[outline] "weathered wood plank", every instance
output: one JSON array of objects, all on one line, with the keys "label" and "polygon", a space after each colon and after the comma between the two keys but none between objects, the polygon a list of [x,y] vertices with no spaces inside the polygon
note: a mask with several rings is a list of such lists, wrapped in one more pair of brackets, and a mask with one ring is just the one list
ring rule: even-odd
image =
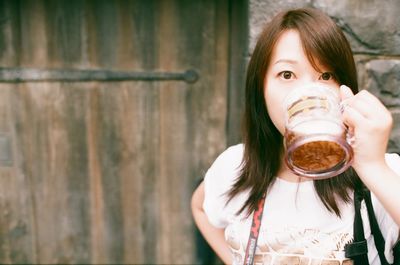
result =
[{"label": "weathered wood plank", "polygon": [[35,228],[37,263],[85,263],[89,262],[90,253],[88,252],[89,240],[88,169],[85,134],[86,129],[84,112],[86,103],[85,89],[70,87],[66,88],[61,84],[56,85],[42,84],[31,84],[27,86],[20,86],[14,89],[13,102],[14,121],[16,129],[17,143],[16,149],[21,170],[29,180],[29,185],[32,191],[33,216]]},{"label": "weathered wood plank", "polygon": [[[16,132],[14,106],[14,93],[15,85],[3,84],[0,87],[0,130],[7,139],[12,150],[9,150],[12,158],[12,163],[0,165],[0,263],[33,263],[37,261],[38,256],[37,254],[36,219],[34,215],[35,203],[32,201],[33,193],[29,176],[20,169],[21,162],[17,149],[19,139]],[[0,65],[14,66],[18,64],[21,58],[20,29],[20,3],[16,1],[1,1],[0,6],[1,25],[0,28]]]},{"label": "weathered wood plank", "polygon": [[[198,82],[190,87],[177,83],[162,84],[167,88],[160,91],[160,112],[161,138],[160,149],[161,157],[159,183],[160,194],[163,199],[161,203],[161,217],[164,221],[161,225],[161,255],[166,263],[175,263],[182,264],[194,259],[193,233],[193,224],[191,219],[190,206],[191,193],[196,182],[216,153],[209,155],[210,149],[219,152],[225,147],[225,124],[227,81],[227,27],[227,2],[187,2],[164,3],[160,19],[160,51],[169,51],[160,54],[159,58],[160,64],[171,69],[187,66],[192,66],[197,68],[201,76]],[[205,164],[201,165],[201,159],[208,160]],[[191,19],[195,13],[198,19]],[[169,42],[162,42],[166,38]]]},{"label": "weathered wood plank", "polygon": [[37,1],[36,3],[33,1],[18,1],[19,5],[19,28],[19,36],[18,50],[20,59],[19,64],[23,66],[39,65],[48,61],[47,49],[52,46],[47,42],[49,34],[46,29],[48,25],[46,18],[46,13],[44,1]]},{"label": "weathered wood plank", "polygon": [[[137,183],[141,193],[138,197],[140,203],[138,208],[141,218],[135,226],[140,228],[139,239],[135,244],[141,253],[138,262],[147,263],[158,263],[164,258],[158,254],[159,244],[161,240],[160,227],[163,220],[160,215],[161,210],[160,202],[163,198],[161,197],[157,188],[159,173],[160,175],[160,155],[159,151],[160,135],[160,124],[159,89],[161,88],[158,83],[141,83],[138,87],[147,88],[148,92],[138,91],[134,92],[135,104],[135,113],[138,115],[136,120],[132,120],[134,131],[143,135],[134,144],[135,151],[140,153],[135,164],[139,168],[136,172],[135,177],[139,179]],[[160,1],[156,1],[152,0],[145,3],[142,1],[136,1],[132,2],[130,7],[132,28],[131,38],[133,51],[131,59],[135,58],[133,67],[146,70],[155,69],[162,69],[167,72],[168,69],[160,67],[158,63],[158,56],[161,52],[158,48]],[[126,201],[128,207],[129,201]]]},{"label": "weathered wood plank", "polygon": [[[43,12],[33,12],[28,18],[27,24],[28,23],[41,13],[44,18],[45,26],[40,27],[45,29],[46,38],[42,39],[46,56],[45,64],[56,68],[57,66],[66,67],[78,66],[82,64],[83,59],[87,57],[85,53],[89,52],[83,48],[90,48],[89,46],[85,45],[87,40],[87,34],[91,29],[85,32],[86,22],[86,12],[90,12],[90,9],[85,9],[85,1],[77,1],[59,0],[57,1],[43,1]],[[40,39],[34,37],[30,37],[37,43],[41,43]],[[20,1],[30,3],[34,6],[36,1]],[[36,28],[30,28],[33,35],[36,32]],[[39,45],[37,48],[30,51],[41,50],[42,49]]]},{"label": "weathered wood plank", "polygon": [[248,0],[239,0],[230,2],[229,21],[229,59],[228,88],[227,135],[227,147],[241,142],[242,131],[241,128],[244,109],[245,95],[246,69],[249,58],[248,49]]},{"label": "weathered wood plank", "polygon": [[8,138],[12,148],[11,152],[13,163],[5,165],[0,165],[0,246],[0,263],[28,263],[36,260],[37,256],[35,251],[36,247],[35,219],[32,215],[34,205],[31,201],[32,195],[32,191],[29,180],[24,173],[19,170],[18,166],[19,164],[18,157],[15,151],[16,141],[13,123],[13,111],[11,103],[12,101],[12,92],[14,87],[10,85],[0,85],[0,126],[2,134]]}]

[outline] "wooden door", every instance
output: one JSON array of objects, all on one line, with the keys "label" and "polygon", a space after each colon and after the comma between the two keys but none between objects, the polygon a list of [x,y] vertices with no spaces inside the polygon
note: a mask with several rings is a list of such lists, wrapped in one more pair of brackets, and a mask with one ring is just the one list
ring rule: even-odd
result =
[{"label": "wooden door", "polygon": [[[0,1],[0,263],[140,263],[189,264],[195,262],[194,227],[190,212],[190,196],[196,184],[217,154],[227,146],[226,132],[228,103],[229,5],[227,1],[212,0],[206,1],[151,0],[135,1],[10,1]],[[196,71],[198,79],[188,76],[188,83],[184,80],[186,70]]]}]

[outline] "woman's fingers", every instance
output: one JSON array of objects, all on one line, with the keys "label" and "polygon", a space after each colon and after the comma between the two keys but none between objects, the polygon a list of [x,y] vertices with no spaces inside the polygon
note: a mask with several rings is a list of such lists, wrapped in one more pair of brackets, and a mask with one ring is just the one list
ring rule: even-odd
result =
[{"label": "woman's fingers", "polygon": [[353,93],[350,88],[344,85],[341,85],[340,88],[341,106],[343,113],[343,119],[345,123],[346,124],[351,127],[354,127],[355,124],[358,124],[364,122],[363,119],[362,115],[356,111],[352,105],[354,105],[354,99],[355,97]]},{"label": "woman's fingers", "polygon": [[341,85],[339,89],[340,89],[340,96],[342,101],[349,98],[353,97],[354,95],[350,88],[344,85]]},{"label": "woman's fingers", "polygon": [[343,111],[342,115],[344,123],[351,129],[355,131],[362,131],[367,134],[376,133],[386,135],[388,130],[390,130],[392,123],[392,117],[389,110],[379,101],[379,99],[369,92],[365,90],[361,91],[354,96],[350,88],[341,85],[340,92],[342,101],[341,106]]},{"label": "woman's fingers", "polygon": [[342,101],[341,104],[343,110],[347,106],[351,107],[353,110],[358,112],[367,119],[372,119],[377,117],[377,112],[382,114],[387,111],[385,107],[374,95],[364,89],[355,95],[353,95],[351,89],[343,85],[340,88],[341,97]]},{"label": "woman's fingers", "polygon": [[340,90],[342,110],[342,116],[344,123],[348,126],[349,130],[348,142],[353,146],[354,158],[353,166],[356,170],[360,170],[365,166],[375,162],[384,160],[386,148],[388,142],[392,124],[392,118],[389,110],[376,97],[366,90],[361,91],[355,95],[352,94],[350,89],[344,86],[341,86]]},{"label": "woman's fingers", "polygon": [[343,112],[342,117],[345,124],[347,125],[352,129],[358,125],[366,122],[366,117],[349,105],[343,105]]},{"label": "woman's fingers", "polygon": [[375,135],[377,134],[384,138],[391,129],[393,121],[390,111],[379,101],[379,99],[369,92],[364,89],[355,95],[351,96],[351,90],[347,87],[341,85],[342,111],[342,117],[344,122],[355,134],[360,136],[363,135],[362,138],[371,138],[373,133]]}]

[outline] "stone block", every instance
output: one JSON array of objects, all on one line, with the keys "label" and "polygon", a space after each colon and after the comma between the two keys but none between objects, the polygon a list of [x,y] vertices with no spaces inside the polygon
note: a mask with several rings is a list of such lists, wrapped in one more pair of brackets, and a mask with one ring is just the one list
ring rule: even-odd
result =
[{"label": "stone block", "polygon": [[392,59],[377,59],[370,56],[360,55],[356,55],[355,60],[357,65],[359,85],[359,88],[367,90],[379,98],[385,106],[389,108],[392,114],[394,122],[393,123],[393,127],[388,145],[388,152],[393,152],[400,153],[400,60]]},{"label": "stone block", "polygon": [[350,1],[342,0],[338,1],[332,0],[318,0],[313,2],[313,6],[322,10],[329,14],[337,23],[345,33],[351,44],[352,48],[355,53],[396,55],[400,54],[400,15],[400,6],[397,1],[388,1],[372,0],[368,1],[358,0]]},{"label": "stone block", "polygon": [[400,107],[398,110],[392,111],[393,119],[393,128],[391,133],[390,138],[388,145],[388,152],[394,152],[400,154]]},{"label": "stone block", "polygon": [[260,0],[249,0],[249,53],[253,52],[258,37],[262,30],[265,24],[275,15],[279,12],[285,9],[292,8],[296,8],[303,7],[309,5],[310,1],[304,0],[300,0],[296,1],[292,0],[282,1],[266,0],[268,1]]},{"label": "stone block", "polygon": [[364,80],[362,81],[363,87],[380,98],[383,103],[389,108],[400,108],[400,60],[390,59],[378,59],[368,61],[365,65]]},{"label": "stone block", "polygon": [[257,38],[264,24],[271,19],[271,17],[281,10],[289,8],[302,7],[314,7],[322,10],[334,19],[338,25],[342,28],[351,45],[354,52],[364,54],[371,54],[400,55],[400,15],[400,5],[395,1],[386,1],[372,0],[368,1],[358,0],[351,1],[341,0],[320,0],[308,1],[304,0],[296,1],[289,0],[283,1],[278,1],[270,0],[266,1],[258,0],[250,0],[249,5],[249,31],[250,37],[249,48],[250,54],[254,48]]}]

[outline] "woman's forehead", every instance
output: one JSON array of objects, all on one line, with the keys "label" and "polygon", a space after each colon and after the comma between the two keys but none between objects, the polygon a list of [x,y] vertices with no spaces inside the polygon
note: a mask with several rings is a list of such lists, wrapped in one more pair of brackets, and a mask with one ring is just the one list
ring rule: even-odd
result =
[{"label": "woman's forehead", "polygon": [[299,33],[295,30],[285,30],[278,38],[276,43],[273,48],[272,52],[271,63],[273,65],[277,63],[292,63],[299,62],[305,59],[307,59],[301,42]]},{"label": "woman's forehead", "polygon": [[293,29],[289,29],[282,32],[278,38],[273,48],[272,53],[271,59],[269,63],[270,66],[281,64],[291,64],[293,65],[307,63],[312,65],[315,70],[325,69],[330,67],[321,64],[319,59],[315,56],[311,55],[312,50],[308,55],[306,52],[302,40],[298,31]]}]

